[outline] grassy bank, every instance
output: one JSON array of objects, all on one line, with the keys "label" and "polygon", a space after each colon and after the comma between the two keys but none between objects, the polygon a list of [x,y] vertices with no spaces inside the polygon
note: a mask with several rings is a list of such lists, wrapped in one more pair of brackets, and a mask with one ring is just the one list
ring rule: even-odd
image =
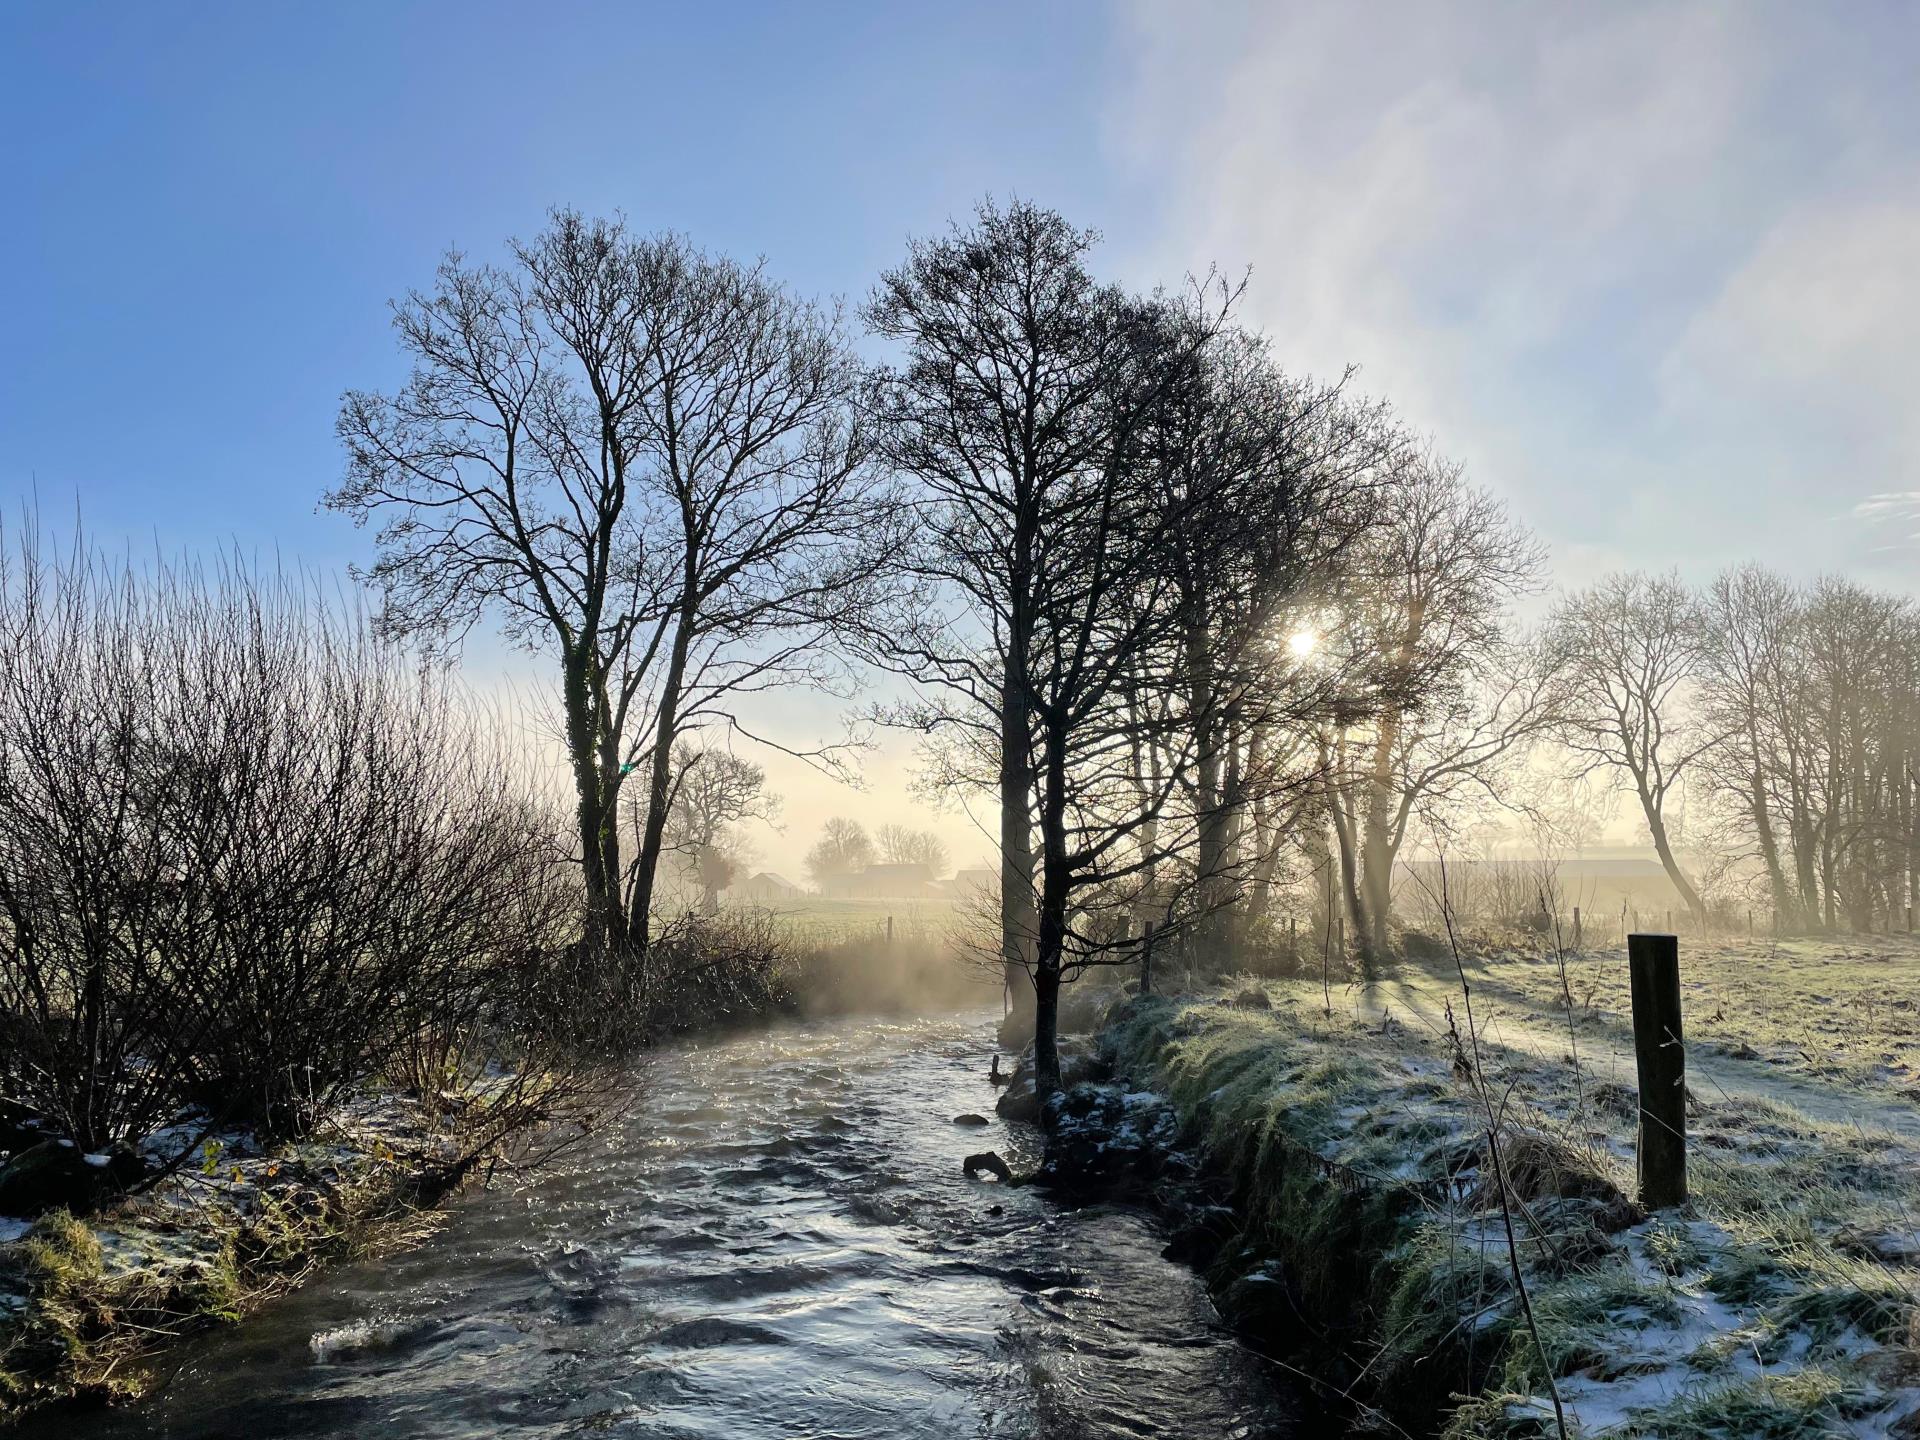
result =
[{"label": "grassy bank", "polygon": [[236,1320],[258,1303],[300,1283],[325,1264],[414,1237],[432,1223],[430,1207],[471,1174],[478,1156],[456,1115],[385,1092],[367,1092],[337,1106],[308,1140],[265,1147],[244,1131],[207,1135],[189,1162],[154,1188],[80,1219],[59,1208],[30,1221],[0,1218],[0,1420],[38,1404],[67,1399],[109,1400],[138,1394],[146,1382],[142,1364],[168,1342],[196,1329]]},{"label": "grassy bank", "polygon": [[[1692,1124],[1693,1201],[1686,1209],[1646,1218],[1630,1201],[1636,1099],[1631,1088],[1555,1054],[1469,1034],[1456,992],[1456,1030],[1407,1023],[1386,1006],[1328,1006],[1317,983],[1243,980],[1216,992],[1134,1002],[1115,1012],[1101,1040],[1122,1082],[1168,1094],[1207,1167],[1230,1182],[1243,1229],[1210,1276],[1228,1308],[1279,1348],[1311,1354],[1320,1372],[1395,1427],[1453,1437],[1557,1434],[1556,1395],[1570,1434],[1683,1437],[1894,1435],[1913,1433],[1920,1404],[1919,1243],[1912,1202],[1920,1190],[1920,1153],[1912,1141],[1866,1123],[1838,1124],[1762,1098],[1699,1095]],[[1527,1324],[1513,1259],[1533,1312]]]}]

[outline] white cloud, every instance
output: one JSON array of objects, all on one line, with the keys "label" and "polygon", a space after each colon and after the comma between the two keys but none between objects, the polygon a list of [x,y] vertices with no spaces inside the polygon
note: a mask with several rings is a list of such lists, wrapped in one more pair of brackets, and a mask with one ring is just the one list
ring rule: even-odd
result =
[{"label": "white cloud", "polygon": [[1553,542],[1563,574],[1621,564],[1709,566],[1754,556],[1792,567],[1874,562],[1851,502],[1902,486],[1915,453],[1908,422],[1889,413],[1913,373],[1915,209],[1892,198],[1920,164],[1911,142],[1916,105],[1902,90],[1864,99],[1853,91],[1899,73],[1872,65],[1874,36],[1836,37],[1800,11],[1710,4],[1573,8],[1491,4],[1227,7],[1193,15],[1155,4],[1135,9],[1123,47],[1130,72],[1110,129],[1115,155],[1161,203],[1129,263],[1140,279],[1211,262],[1255,267],[1248,311],[1293,366],[1325,373],[1359,362],[1367,390],[1385,394],[1498,489]]},{"label": "white cloud", "polygon": [[1833,507],[1844,508],[1847,495],[1870,492],[1849,508],[1852,516],[1868,522],[1903,522],[1915,518],[1915,496],[1872,488],[1920,477],[1920,410],[1913,405],[1920,371],[1920,189],[1846,205],[1808,206],[1783,217],[1693,319],[1661,367],[1666,402],[1672,411],[1788,438],[1805,458],[1806,474]]}]

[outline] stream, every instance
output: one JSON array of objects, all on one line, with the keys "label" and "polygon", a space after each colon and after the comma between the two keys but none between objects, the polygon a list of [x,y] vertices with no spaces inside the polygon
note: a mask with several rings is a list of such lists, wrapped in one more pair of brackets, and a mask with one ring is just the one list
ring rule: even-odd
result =
[{"label": "stream", "polygon": [[46,1415],[16,1432],[31,1437],[563,1437],[1059,1437],[1274,1437],[1307,1434],[1309,1410],[1283,1375],[1223,1329],[1197,1276],[1161,1255],[1164,1237],[1151,1215],[1119,1207],[1061,1208],[1039,1191],[963,1179],[964,1154],[996,1148],[1020,1169],[1036,1160],[1037,1137],[1025,1126],[952,1124],[961,1111],[992,1115],[989,1016],[923,1021],[829,1020],[660,1052],[643,1068],[629,1118],[523,1184],[468,1194],[449,1208],[443,1228],[416,1249],[336,1269],[233,1326],[192,1339],[162,1356],[152,1394],[116,1411]]}]

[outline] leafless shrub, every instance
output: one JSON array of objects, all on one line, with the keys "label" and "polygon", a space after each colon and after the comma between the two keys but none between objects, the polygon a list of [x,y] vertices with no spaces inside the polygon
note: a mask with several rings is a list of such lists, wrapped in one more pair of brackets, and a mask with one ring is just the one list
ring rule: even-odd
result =
[{"label": "leafless shrub", "polygon": [[[88,1151],[145,1137],[190,1104],[212,1121],[247,1122],[279,1137],[303,1133],[347,1085],[393,1075],[432,1095],[470,1085],[509,1012],[527,1038],[529,977],[567,956],[579,900],[551,842],[554,823],[446,685],[288,581],[172,567],[111,568],[83,554],[52,564],[29,535],[0,568],[0,1008],[18,1042],[0,1066],[6,1087]],[[540,1073],[553,1074],[557,1053],[540,1053]]]}]

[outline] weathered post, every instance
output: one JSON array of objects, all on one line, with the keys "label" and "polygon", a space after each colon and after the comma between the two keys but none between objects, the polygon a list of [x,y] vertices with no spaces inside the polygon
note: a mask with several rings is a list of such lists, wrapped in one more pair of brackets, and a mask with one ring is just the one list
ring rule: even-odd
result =
[{"label": "weathered post", "polygon": [[1686,1202],[1685,1053],[1682,1032],[1677,937],[1672,934],[1632,934],[1628,940],[1632,1013],[1639,1086],[1638,1183],[1640,1202],[1650,1210],[1669,1208]]},{"label": "weathered post", "polygon": [[1299,961],[1299,956],[1297,934],[1297,916],[1289,915],[1289,957],[1292,964],[1297,968]]},{"label": "weathered post", "polygon": [[1139,991],[1142,996],[1152,993],[1152,955],[1154,931],[1154,921],[1146,920],[1144,924]]},{"label": "weathered post", "polygon": [[1910,903],[1906,908],[1905,912],[1906,916],[1906,929],[1909,934],[1913,933],[1914,927],[1914,908]]},{"label": "weathered post", "polygon": [[1747,917],[1749,925],[1749,938],[1753,938],[1755,931],[1753,912],[1750,908],[1747,912]]},{"label": "weathered post", "polygon": [[886,944],[889,951],[891,951],[894,941],[894,916],[888,915],[886,919]]},{"label": "weathered post", "polygon": [[1576,951],[1581,947],[1582,935],[1582,923],[1581,910],[1580,906],[1575,906],[1572,913],[1573,923],[1573,947]]}]

